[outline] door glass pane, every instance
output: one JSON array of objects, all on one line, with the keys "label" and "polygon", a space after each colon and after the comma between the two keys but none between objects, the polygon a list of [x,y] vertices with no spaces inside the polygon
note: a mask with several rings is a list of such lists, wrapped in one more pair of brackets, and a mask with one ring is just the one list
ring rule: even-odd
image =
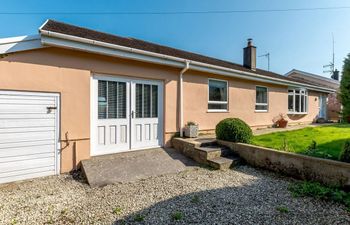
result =
[{"label": "door glass pane", "polygon": [[158,116],[158,86],[156,85],[152,85],[152,116],[153,118],[157,118]]},{"label": "door glass pane", "polygon": [[98,119],[106,119],[107,117],[106,113],[107,111],[107,82],[105,81],[100,81],[99,79],[98,84]]},{"label": "door glass pane", "polygon": [[142,93],[143,85],[141,84],[136,84],[135,97],[136,97],[135,106],[135,112],[136,110],[135,114],[136,118],[142,118]]},{"label": "door glass pane", "polygon": [[227,82],[223,81],[211,80],[209,80],[209,101],[227,101]]},{"label": "door glass pane", "polygon": [[108,102],[108,118],[113,119],[117,118],[117,82],[109,81],[108,82]]},{"label": "door glass pane", "polygon": [[126,83],[122,82],[118,82],[118,94],[117,92],[118,100],[118,114],[117,118],[126,118]]},{"label": "door glass pane", "polygon": [[146,118],[149,118],[151,115],[151,85],[144,84],[144,95],[143,93],[144,101],[144,116],[142,117]]}]

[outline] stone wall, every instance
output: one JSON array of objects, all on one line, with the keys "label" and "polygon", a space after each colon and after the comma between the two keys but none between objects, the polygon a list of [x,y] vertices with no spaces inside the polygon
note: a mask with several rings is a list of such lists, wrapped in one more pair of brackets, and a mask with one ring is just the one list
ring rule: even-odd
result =
[{"label": "stone wall", "polygon": [[317,181],[327,185],[332,185],[341,186],[346,188],[350,188],[350,164],[332,160],[324,159],[286,152],[279,151],[272,149],[246,144],[236,143],[218,140],[219,144],[228,147],[235,152],[250,165],[270,170],[294,177],[299,179]]}]

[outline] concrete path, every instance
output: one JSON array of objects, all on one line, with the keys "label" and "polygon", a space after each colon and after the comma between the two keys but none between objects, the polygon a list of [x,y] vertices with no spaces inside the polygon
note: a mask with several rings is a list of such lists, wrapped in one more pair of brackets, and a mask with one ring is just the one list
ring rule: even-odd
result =
[{"label": "concrete path", "polygon": [[153,176],[157,176],[165,174],[177,173],[189,169],[194,166],[199,165],[176,150],[171,148],[155,148],[157,149],[152,149],[122,153],[93,157],[91,159],[82,161],[82,168],[91,187],[101,186],[121,182],[131,182]]}]

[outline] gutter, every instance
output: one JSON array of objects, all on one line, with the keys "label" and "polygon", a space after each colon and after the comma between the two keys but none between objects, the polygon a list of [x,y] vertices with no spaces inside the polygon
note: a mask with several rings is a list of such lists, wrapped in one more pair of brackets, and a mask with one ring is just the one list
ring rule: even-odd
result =
[{"label": "gutter", "polygon": [[190,62],[188,61],[185,62],[185,67],[181,70],[179,78],[179,127],[180,137],[183,137],[183,102],[183,77],[184,73],[188,70],[190,66]]},{"label": "gutter", "polygon": [[[302,87],[322,92],[331,93],[335,92],[335,90],[302,83],[291,81],[289,81],[277,78],[269,77],[253,73],[217,66],[210,64],[193,61],[182,58],[161,54],[138,49],[97,41],[85,38],[78,37],[44,30],[40,27],[39,32],[44,36],[67,40],[97,46],[108,48],[141,55],[158,58],[164,60],[168,60],[177,62],[182,64],[188,61],[190,64],[189,69],[205,72],[214,73],[223,75],[228,76],[251,80],[260,81],[264,82],[290,86]],[[45,43],[45,41],[42,41],[43,44],[52,45],[51,43]],[[80,49],[82,50],[89,51],[86,49]]]}]

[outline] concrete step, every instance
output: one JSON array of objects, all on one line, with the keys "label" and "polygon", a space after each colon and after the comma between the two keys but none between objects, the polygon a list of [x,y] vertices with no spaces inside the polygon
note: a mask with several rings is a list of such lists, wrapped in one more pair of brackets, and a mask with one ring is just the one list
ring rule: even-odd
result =
[{"label": "concrete step", "polygon": [[195,150],[199,151],[200,153],[201,158],[207,160],[216,158],[221,157],[223,157],[236,156],[234,152],[228,148],[224,147],[216,146],[208,146],[206,147],[195,147]]},{"label": "concrete step", "polygon": [[208,160],[209,165],[215,169],[224,170],[226,170],[232,168],[240,163],[240,158],[238,157],[232,157],[228,158],[224,157],[219,157],[212,159]]}]

